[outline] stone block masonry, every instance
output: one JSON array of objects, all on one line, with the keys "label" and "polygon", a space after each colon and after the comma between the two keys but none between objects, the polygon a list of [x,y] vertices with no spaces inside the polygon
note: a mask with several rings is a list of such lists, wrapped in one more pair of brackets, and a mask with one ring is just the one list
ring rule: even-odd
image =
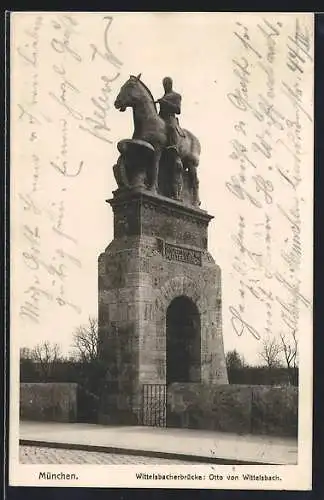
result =
[{"label": "stone block masonry", "polygon": [[77,412],[78,386],[74,383],[20,383],[20,415],[21,419],[30,420],[68,422],[73,422],[77,421]]},{"label": "stone block masonry", "polygon": [[230,385],[209,385],[189,383],[185,384],[176,383],[169,386],[167,398],[168,404],[167,414],[169,426],[198,429],[204,429],[243,434],[290,436],[297,436],[298,426],[298,388],[290,386],[277,387],[267,386]]},{"label": "stone block masonry", "polygon": [[[114,212],[114,239],[100,256],[98,285],[99,289],[99,328],[100,352],[107,366],[100,416],[101,422],[114,423],[140,423],[142,411],[141,393],[143,384],[165,384],[178,379],[213,384],[227,384],[227,378],[222,333],[221,306],[221,271],[208,251],[208,225],[212,217],[200,209],[186,206],[178,202],[144,191],[116,192],[113,199],[109,200]],[[187,370],[177,374],[174,364],[188,363]],[[169,311],[172,303],[175,303],[173,315]],[[177,313],[177,307],[183,309]]]}]

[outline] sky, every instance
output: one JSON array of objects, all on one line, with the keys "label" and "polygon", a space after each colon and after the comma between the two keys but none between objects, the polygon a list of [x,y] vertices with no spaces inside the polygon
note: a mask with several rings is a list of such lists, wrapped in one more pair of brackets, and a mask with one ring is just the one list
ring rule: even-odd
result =
[{"label": "sky", "polygon": [[[296,73],[287,68],[287,40],[295,30],[295,18],[281,14],[279,27],[269,14],[267,18],[280,32],[280,36],[265,37],[258,25],[274,33],[259,15],[160,13],[70,13],[66,16],[58,13],[15,13],[12,31],[12,78],[11,261],[12,334],[15,340],[13,349],[49,340],[60,344],[64,352],[69,353],[73,331],[90,316],[97,316],[97,258],[113,238],[113,220],[111,208],[105,201],[117,187],[111,170],[118,157],[116,142],[133,134],[132,111],[120,113],[112,106],[120,88],[130,75],[139,74],[156,99],[163,95],[162,80],[164,76],[172,76],[174,89],[182,95],[181,125],[191,130],[200,140],[202,147],[199,169],[201,207],[214,216],[209,227],[209,250],[222,270],[223,331],[225,350],[237,349],[249,363],[259,363],[258,352],[269,327],[270,334],[277,336],[283,331],[283,307],[272,306],[272,328],[267,322],[265,304],[246,288],[253,280],[286,303],[289,299],[287,288],[265,275],[265,268],[242,256],[237,238],[244,233],[245,246],[266,254],[264,242],[255,246],[255,233],[268,219],[271,226],[271,262],[281,274],[282,254],[291,248],[293,237],[291,220],[279,213],[278,205],[290,211],[296,197],[300,214],[302,256],[298,272],[302,293],[311,298],[312,282],[312,124],[304,112],[297,111],[290,98],[281,91],[283,79],[291,89],[296,83]],[[296,190],[274,172],[283,163],[284,174],[290,178],[294,168],[291,155],[278,147],[283,141],[296,152],[296,126],[292,124],[298,117],[300,121],[302,178]],[[273,105],[284,115],[285,130],[281,131],[256,120],[252,109],[258,109],[259,95],[271,92]],[[251,169],[243,154],[246,150],[254,168],[249,190],[261,205],[257,210],[246,195],[236,196],[230,186],[241,165]],[[312,114],[312,65],[306,61],[302,74],[303,104]],[[299,302],[298,325],[304,336],[305,348],[310,350],[311,312]],[[242,300],[242,278],[244,282],[244,319],[258,334],[253,334],[235,315]],[[247,99],[233,106],[233,94],[238,88]],[[304,16],[301,21],[307,32],[311,32],[311,20]],[[269,158],[265,153],[265,139],[273,145]],[[98,133],[94,120],[104,123],[105,131]],[[247,148],[237,157],[237,140]],[[63,263],[67,274],[62,278],[57,271]],[[275,45],[271,63],[271,42]],[[266,195],[275,197],[268,204]],[[262,179],[272,184],[256,183]],[[110,60],[104,54],[110,49]]]}]

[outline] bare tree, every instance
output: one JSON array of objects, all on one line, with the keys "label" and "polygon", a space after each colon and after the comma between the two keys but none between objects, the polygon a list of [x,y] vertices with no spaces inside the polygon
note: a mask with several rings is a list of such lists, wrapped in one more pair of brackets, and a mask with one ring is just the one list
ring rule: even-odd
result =
[{"label": "bare tree", "polygon": [[298,365],[298,342],[296,336],[296,332],[297,331],[293,330],[290,336],[280,333],[281,345],[281,349],[287,366],[289,379],[290,383],[295,384],[296,382],[296,373]]},{"label": "bare tree", "polygon": [[48,380],[52,375],[56,365],[62,357],[60,348],[59,344],[55,343],[50,343],[49,341],[45,341],[42,343],[38,344],[33,348],[31,350],[31,358],[35,363],[39,371],[41,376],[44,381]]},{"label": "bare tree", "polygon": [[275,337],[267,337],[262,339],[259,354],[260,357],[269,369],[271,369],[280,366],[281,362],[280,361],[280,356],[282,349],[281,345]]},{"label": "bare tree", "polygon": [[226,363],[227,369],[232,370],[238,369],[242,368],[246,366],[244,358],[235,348],[234,350],[228,351],[226,354]]},{"label": "bare tree", "polygon": [[20,359],[23,360],[32,360],[32,350],[30,348],[26,347],[22,347],[21,349],[20,347]]},{"label": "bare tree", "polygon": [[73,335],[73,340],[72,345],[73,351],[77,358],[83,361],[93,361],[97,359],[98,355],[98,322],[96,318],[90,316],[87,324],[79,326],[75,331]]}]

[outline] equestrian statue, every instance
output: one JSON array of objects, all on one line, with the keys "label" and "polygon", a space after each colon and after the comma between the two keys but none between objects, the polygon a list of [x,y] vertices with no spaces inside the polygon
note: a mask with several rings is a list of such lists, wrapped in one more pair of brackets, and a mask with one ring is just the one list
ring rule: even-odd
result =
[{"label": "equestrian statue", "polygon": [[[181,95],[174,91],[172,79],[166,76],[163,80],[164,94],[159,100],[155,101],[150,91],[142,81],[140,73],[138,76],[131,75],[121,88],[114,104],[116,109],[123,112],[130,106],[133,110],[134,132],[132,138],[119,141],[117,146],[120,152],[120,156],[114,168],[115,177],[119,187],[132,187],[140,185],[145,187],[153,192],[168,196],[180,201],[184,198],[195,207],[200,205],[198,190],[199,183],[197,173],[201,148],[199,140],[188,130],[181,129],[176,115],[181,115]],[[159,114],[155,105],[159,104]]]}]

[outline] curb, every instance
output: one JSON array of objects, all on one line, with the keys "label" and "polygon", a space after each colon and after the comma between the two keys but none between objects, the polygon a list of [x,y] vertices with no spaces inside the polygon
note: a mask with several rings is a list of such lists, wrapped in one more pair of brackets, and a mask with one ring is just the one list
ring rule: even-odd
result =
[{"label": "curb", "polygon": [[208,457],[196,455],[190,455],[179,453],[174,453],[148,450],[144,450],[125,448],[94,445],[72,443],[54,442],[37,440],[19,439],[19,446],[34,446],[50,448],[54,448],[75,450],[106,453],[141,456],[175,460],[180,460],[189,462],[210,463],[224,465],[281,465],[279,464],[273,464],[265,462],[257,462],[241,460],[212,457]]}]

